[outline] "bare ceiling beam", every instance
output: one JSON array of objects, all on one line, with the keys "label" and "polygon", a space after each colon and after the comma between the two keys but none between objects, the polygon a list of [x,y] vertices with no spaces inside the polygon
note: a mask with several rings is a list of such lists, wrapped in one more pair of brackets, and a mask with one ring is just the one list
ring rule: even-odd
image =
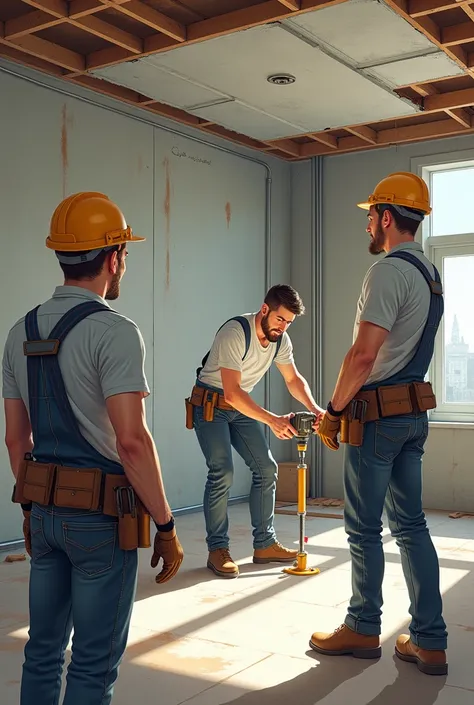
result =
[{"label": "bare ceiling beam", "polygon": [[407,7],[409,15],[414,18],[421,16],[449,10],[461,6],[470,0],[462,0],[460,3],[455,0],[408,0]]},{"label": "bare ceiling beam", "polygon": [[177,41],[182,42],[186,40],[186,26],[174,20],[173,19],[138,0],[132,0],[123,5],[117,7],[116,9],[132,18]]},{"label": "bare ceiling beam", "polygon": [[58,18],[63,18],[68,16],[68,5],[66,0],[23,0],[23,3],[39,10],[42,10],[47,12]]},{"label": "bare ceiling beam", "polygon": [[466,70],[468,59],[466,52],[459,46],[447,47],[442,45],[441,38],[441,28],[432,20],[430,16],[416,17],[412,17],[409,13],[409,5],[408,0],[385,0],[386,4],[390,7],[408,22],[416,29],[421,32],[440,49],[446,53],[451,58],[464,70]]},{"label": "bare ceiling beam", "polygon": [[14,61],[49,74],[61,77],[63,76],[63,72],[60,67],[33,56],[24,53],[9,45],[0,43],[0,56]]},{"label": "bare ceiling beam", "polygon": [[424,84],[412,84],[410,87],[416,92],[423,97],[431,95],[435,95],[439,93],[436,87],[429,83]]},{"label": "bare ceiling beam", "polygon": [[283,152],[292,156],[299,157],[300,155],[300,149],[301,145],[295,142],[290,139],[279,139],[277,140],[264,141],[266,145],[273,149],[277,149]]},{"label": "bare ceiling beam", "polygon": [[469,128],[473,126],[472,121],[472,117],[466,110],[462,109],[447,109],[446,112],[450,117],[457,121],[466,128]]},{"label": "bare ceiling beam", "polygon": [[312,133],[308,135],[310,138],[335,150],[337,150],[338,144],[338,139],[332,135],[324,132],[318,133]]},{"label": "bare ceiling beam", "polygon": [[294,12],[285,7],[277,0],[270,0],[248,8],[230,12],[220,16],[194,23],[188,26],[188,39],[193,41],[221,36],[236,31],[246,29],[270,22],[279,20],[289,16],[293,16],[319,8],[327,7],[339,4],[346,0],[306,0],[301,3],[301,9]]},{"label": "bare ceiling beam", "polygon": [[57,18],[43,11],[37,10],[13,19],[9,20],[5,23],[5,38],[13,38],[23,36],[38,31],[63,23],[63,18]]},{"label": "bare ceiling beam", "polygon": [[68,20],[69,23],[111,43],[135,53],[140,54],[143,50],[143,40],[140,38],[114,26],[104,21],[97,17],[91,16],[73,20]]},{"label": "bare ceiling beam", "polygon": [[[441,121],[383,129],[378,132],[377,144],[372,146],[365,145],[359,138],[355,137],[340,138],[337,153],[343,153],[351,151],[359,151],[394,144],[399,144],[443,137],[471,132],[472,128],[467,128],[452,119],[441,120]],[[336,153],[331,148],[308,143],[301,145],[301,158],[316,156]]]},{"label": "bare ceiling beam", "polygon": [[[13,46],[35,57],[45,60],[72,71],[83,71],[85,68],[85,59],[82,55],[36,36],[31,35],[8,40],[8,43]],[[7,40],[3,39],[1,40],[4,44]]]},{"label": "bare ceiling beam", "polygon": [[426,97],[424,103],[425,111],[427,112],[440,111],[448,109],[462,108],[474,105],[474,88],[469,88],[467,89],[453,91],[446,93],[442,93]]},{"label": "bare ceiling beam", "polygon": [[[231,12],[209,19],[199,21],[186,26],[179,24],[180,29],[174,33],[170,31],[166,32],[164,27],[155,34],[144,39],[144,50],[139,56],[146,56],[158,53],[180,45],[186,45],[275,21],[287,17],[306,13],[317,8],[327,7],[339,4],[348,0],[302,0],[300,10],[292,12],[287,8],[283,7],[279,0],[267,0],[267,1],[251,7]],[[137,0],[128,0],[125,5],[115,8],[123,13],[134,17],[158,30],[155,11]],[[127,57],[112,48],[92,52],[87,58],[87,69],[93,69],[113,65],[122,61]]]},{"label": "bare ceiling beam", "polygon": [[300,9],[300,4],[299,0],[279,0],[280,3],[285,7],[293,11],[296,11]]},{"label": "bare ceiling beam", "polygon": [[455,45],[474,41],[474,23],[471,21],[467,21],[460,24],[453,25],[446,27],[441,30],[441,43],[445,46]]},{"label": "bare ceiling beam", "polygon": [[362,125],[360,126],[349,127],[343,128],[348,132],[370,144],[376,144],[378,139],[377,136],[377,132],[371,128],[367,126]]}]

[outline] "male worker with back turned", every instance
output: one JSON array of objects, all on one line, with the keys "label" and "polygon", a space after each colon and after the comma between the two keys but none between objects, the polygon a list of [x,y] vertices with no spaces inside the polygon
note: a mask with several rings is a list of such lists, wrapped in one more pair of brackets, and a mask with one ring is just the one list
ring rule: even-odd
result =
[{"label": "male worker with back turned", "polygon": [[307,383],[297,369],[294,361],[292,345],[287,329],[296,317],[304,313],[304,305],[298,293],[289,285],[275,285],[267,293],[259,312],[236,317],[225,322],[218,331],[208,355],[204,359],[191,397],[187,402],[187,428],[194,428],[208,467],[208,474],[204,497],[204,509],[209,553],[207,567],[217,575],[224,578],[233,578],[239,576],[239,569],[231,557],[229,547],[227,503],[233,477],[232,445],[252,471],[252,484],[250,494],[250,512],[253,529],[254,562],[262,564],[271,562],[290,563],[296,559],[298,551],[285,548],[277,540],[274,527],[274,515],[277,466],[266,441],[261,424],[267,424],[279,439],[291,439],[296,432],[290,421],[292,414],[278,416],[261,407],[250,397],[250,393],[274,362],[282,375],[290,394],[309,410],[320,416],[322,411],[313,398]]},{"label": "male worker with back turned", "polygon": [[144,399],[150,393],[144,371],[145,348],[140,330],[130,319],[113,311],[105,300],[118,299],[129,243],[145,239],[134,236],[118,206],[101,193],[87,192],[72,195],[60,203],[52,216],[47,247],[55,251],[66,280],[56,288],[51,298],[18,321],[9,333],[3,356],[3,392],[6,421],[6,442],[16,483],[13,500],[21,503],[24,514],[25,545],[31,557],[29,604],[30,626],[21,685],[21,705],[54,705],[59,701],[64,656],[72,628],[74,632],[71,662],[68,671],[64,705],[108,705],[111,701],[119,667],[126,646],[137,581],[138,547],[149,546],[149,515],[157,526],[151,563],[154,568],[163,557],[163,568],[155,579],[160,584],[175,576],[184,557],[164,489],[156,447],[146,424]]},{"label": "male worker with back turned", "polygon": [[344,462],[345,525],[351,551],[353,592],[344,625],[331,634],[314,633],[310,643],[315,651],[332,655],[350,654],[360,658],[377,658],[381,654],[380,639],[384,555],[381,537],[384,502],[391,532],[400,550],[402,566],[410,598],[410,633],[397,638],[395,653],[402,660],[414,662],[422,672],[433,675],[446,673],[447,630],[442,615],[438,558],[427,527],[422,505],[422,457],[428,433],[427,411],[437,405],[430,383],[424,381],[432,358],[436,333],[443,314],[442,288],[439,274],[414,238],[420,223],[431,210],[427,185],[421,178],[408,172],[399,172],[382,179],[366,203],[357,204],[368,211],[367,231],[371,237],[369,251],[375,255],[385,252],[386,256],[370,267],[363,282],[355,323],[353,344],[343,362],[335,389],[319,428],[320,439],[332,450],[337,450],[339,432],[341,442],[346,443]]}]

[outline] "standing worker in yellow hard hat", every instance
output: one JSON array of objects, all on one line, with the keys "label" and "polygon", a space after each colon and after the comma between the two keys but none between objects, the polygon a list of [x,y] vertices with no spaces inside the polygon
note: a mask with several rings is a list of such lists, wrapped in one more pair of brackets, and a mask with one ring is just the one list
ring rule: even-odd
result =
[{"label": "standing worker in yellow hard hat", "polygon": [[26,547],[31,557],[29,602],[30,625],[21,686],[21,705],[51,705],[59,701],[64,655],[73,627],[74,635],[64,703],[68,705],[109,705],[127,640],[136,587],[138,547],[150,546],[150,514],[157,527],[151,564],[154,568],[162,557],[164,566],[155,581],[162,583],[175,576],[184,557],[164,489],[156,448],[146,424],[144,398],[150,393],[144,371],[145,350],[141,332],[131,320],[112,310],[105,300],[118,299],[128,244],[145,239],[134,236],[118,206],[102,193],[88,192],[73,195],[61,202],[53,214],[46,245],[55,252],[66,279],[49,300],[32,310],[10,330],[3,355],[3,396],[5,400],[6,441],[15,482],[13,501],[22,503]]},{"label": "standing worker in yellow hard hat", "polygon": [[428,433],[427,411],[437,406],[431,386],[425,379],[433,354],[435,338],[443,313],[443,297],[439,274],[414,238],[420,223],[431,210],[427,185],[420,177],[407,172],[399,172],[382,179],[366,203],[357,204],[368,212],[369,251],[376,256],[384,251],[387,255],[370,267],[364,280],[357,308],[353,344],[344,359],[333,394],[319,428],[321,440],[332,450],[339,448],[338,437],[346,445],[344,457],[345,525],[351,551],[353,592],[344,625],[331,634],[314,633],[310,643],[314,650],[331,655],[351,654],[360,658],[377,658],[381,652],[380,641],[384,557],[381,537],[383,508],[385,503],[390,529],[400,550],[403,570],[410,598],[410,634],[398,637],[394,653],[401,659],[415,663],[426,674],[446,674],[447,628],[442,616],[438,558],[427,527],[422,507],[422,457]]}]

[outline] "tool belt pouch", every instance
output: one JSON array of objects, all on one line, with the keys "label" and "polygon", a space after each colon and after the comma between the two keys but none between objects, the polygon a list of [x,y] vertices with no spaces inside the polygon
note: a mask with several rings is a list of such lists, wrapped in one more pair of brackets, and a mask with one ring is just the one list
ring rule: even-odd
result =
[{"label": "tool belt pouch", "polygon": [[[134,500],[135,497],[133,488],[129,487],[120,487],[116,489],[117,497],[117,506],[121,505],[118,511],[118,524],[119,546],[122,550],[133,550],[138,548],[138,516],[136,504]],[[130,505],[132,496],[133,506]]]},{"label": "tool belt pouch", "polygon": [[381,416],[384,417],[409,414],[413,413],[413,407],[408,384],[403,384],[377,388],[379,402]]},{"label": "tool belt pouch", "polygon": [[185,399],[186,419],[186,428],[190,430],[192,430],[194,426],[193,416],[194,412],[194,408],[190,398],[189,397]]},{"label": "tool belt pouch", "polygon": [[[119,516],[117,505],[117,501],[116,488],[122,487],[127,488],[132,488],[126,476],[117,474],[107,473],[105,477],[103,511],[103,513],[110,516]],[[137,525],[137,546],[132,546],[132,548],[148,548],[151,546],[150,533],[150,515],[134,492],[136,505]],[[122,523],[122,533],[126,529]],[[120,539],[120,520],[119,522],[119,541]],[[127,536],[124,537],[125,542],[127,545]]]},{"label": "tool belt pouch", "polygon": [[51,495],[55,474],[55,466],[52,464],[42,464],[26,460],[22,463],[16,483],[15,496],[15,501],[23,503],[34,502],[43,505],[48,505],[51,501]]},{"label": "tool belt pouch", "polygon": [[349,443],[349,419],[346,413],[344,413],[341,418],[340,433],[340,443]]},{"label": "tool belt pouch", "polygon": [[102,472],[99,468],[81,469],[57,467],[57,476],[54,493],[54,505],[62,507],[95,511],[100,508],[100,501]]},{"label": "tool belt pouch", "polygon": [[417,404],[420,412],[424,412],[436,408],[437,402],[430,382],[413,382],[413,388]]},{"label": "tool belt pouch", "polygon": [[151,545],[150,520],[150,514],[146,511],[141,502],[137,499],[138,540],[138,548],[149,548]]},{"label": "tool belt pouch", "polygon": [[217,392],[207,392],[204,397],[203,410],[203,416],[204,420],[208,422],[212,422],[214,418],[214,409],[218,401],[219,396]]},{"label": "tool belt pouch", "polygon": [[363,443],[364,429],[364,424],[358,419],[350,419],[348,424],[349,436],[348,443],[352,446],[360,447]]}]

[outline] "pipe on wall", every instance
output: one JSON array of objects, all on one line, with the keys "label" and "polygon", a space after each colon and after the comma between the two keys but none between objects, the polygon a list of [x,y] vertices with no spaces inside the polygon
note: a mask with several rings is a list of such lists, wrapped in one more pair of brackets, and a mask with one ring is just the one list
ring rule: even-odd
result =
[{"label": "pipe on wall", "polygon": [[[100,98],[95,99],[86,97],[79,92],[75,92],[65,87],[50,85],[46,79],[26,75],[19,71],[5,65],[1,61],[0,68],[1,72],[43,88],[89,104],[149,125],[155,128],[212,148],[217,150],[260,165],[265,169],[265,231],[264,238],[265,256],[263,296],[271,285],[272,255],[271,243],[272,235],[271,213],[272,209],[272,172],[270,166],[264,161],[253,156],[244,154],[227,146],[217,144],[212,141],[200,136],[189,134],[176,128],[160,124],[143,115],[138,115],[120,108],[120,104],[113,98],[107,96],[113,103],[117,102],[115,108],[100,102]],[[270,378],[267,374],[264,379],[264,407],[269,409],[271,401]],[[203,505],[178,508],[174,513],[186,513],[202,509]],[[231,502],[239,502],[248,500],[248,496],[232,498]],[[265,430],[268,443],[271,443],[268,425]],[[0,550],[7,545],[0,542]],[[89,92],[85,87],[80,89]]]},{"label": "pipe on wall", "polygon": [[[323,212],[323,157],[314,157],[311,161],[311,234],[310,238],[311,264],[311,310],[312,314],[311,325],[311,374],[312,391],[317,403],[321,403],[323,393],[322,368],[323,351],[322,346],[322,327],[323,257],[323,224],[322,220]],[[311,443],[310,496],[314,498],[322,496],[323,488],[322,458],[322,445],[318,437],[312,435]]]}]

